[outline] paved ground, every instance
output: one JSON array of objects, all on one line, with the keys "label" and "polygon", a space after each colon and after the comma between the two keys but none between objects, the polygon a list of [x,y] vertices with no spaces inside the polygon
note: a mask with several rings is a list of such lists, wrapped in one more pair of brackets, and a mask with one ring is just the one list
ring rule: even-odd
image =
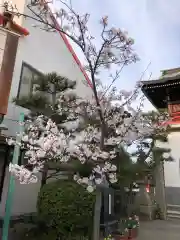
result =
[{"label": "paved ground", "polygon": [[[11,232],[13,231],[10,231],[8,236],[8,240],[20,240],[22,239],[17,239],[17,237],[14,237],[14,233]],[[2,229],[0,229],[0,240],[2,240]]]},{"label": "paved ground", "polygon": [[157,221],[147,222],[142,222],[140,225],[140,231],[139,236],[137,240],[179,240],[180,238],[180,220],[175,220],[163,221],[155,220]]},{"label": "paved ground", "polygon": [[[140,228],[139,237],[136,239],[139,240],[179,240],[180,238],[180,220],[176,220],[162,221],[156,220],[158,221],[146,222],[141,222],[140,224]],[[21,239],[14,238],[10,233],[9,240],[19,240]],[[0,240],[2,239],[1,236],[2,235],[1,228],[0,230]]]}]

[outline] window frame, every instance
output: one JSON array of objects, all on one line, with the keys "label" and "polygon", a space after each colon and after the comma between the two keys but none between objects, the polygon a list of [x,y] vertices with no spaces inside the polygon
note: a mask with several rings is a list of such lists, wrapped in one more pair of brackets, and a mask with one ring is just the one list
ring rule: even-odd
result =
[{"label": "window frame", "polygon": [[1,143],[0,144],[0,149],[1,147],[4,148],[5,152],[4,150],[4,157],[3,162],[4,160],[1,171],[2,174],[0,178],[0,203],[2,199],[3,190],[4,186],[4,182],[6,175],[6,169],[8,160],[8,156],[9,146],[4,143],[5,144]]},{"label": "window frame", "polygon": [[[23,78],[22,79],[23,75],[23,71],[24,67],[26,67],[31,71],[34,73],[32,75],[36,74],[39,75],[43,75],[43,73],[38,70],[31,65],[26,62],[22,61],[21,69],[20,78],[18,89],[17,95],[17,99],[19,99],[21,97],[20,94],[22,82]],[[32,79],[31,81],[30,88],[32,90],[33,85],[32,83]],[[30,93],[32,92],[31,90]],[[26,97],[28,97],[27,95]]]}]

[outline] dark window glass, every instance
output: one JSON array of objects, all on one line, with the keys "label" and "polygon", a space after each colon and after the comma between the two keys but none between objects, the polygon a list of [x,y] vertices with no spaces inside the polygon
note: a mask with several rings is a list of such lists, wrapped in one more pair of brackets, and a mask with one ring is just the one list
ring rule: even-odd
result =
[{"label": "dark window glass", "polygon": [[18,98],[30,96],[32,94],[33,90],[33,81],[38,77],[42,75],[42,73],[41,73],[37,70],[31,66],[25,63],[22,64],[21,74],[20,83],[19,85]]},{"label": "dark window glass", "polygon": [[1,201],[1,197],[3,189],[5,174],[5,169],[7,161],[8,147],[8,146],[4,144],[0,144],[0,199]]},{"label": "dark window glass", "polygon": [[[18,165],[21,165],[26,164],[26,159],[24,159],[25,151],[22,151],[21,149],[18,161]],[[12,146],[10,149],[9,147],[8,156],[8,165],[11,161],[12,163],[13,157],[14,149]]]}]

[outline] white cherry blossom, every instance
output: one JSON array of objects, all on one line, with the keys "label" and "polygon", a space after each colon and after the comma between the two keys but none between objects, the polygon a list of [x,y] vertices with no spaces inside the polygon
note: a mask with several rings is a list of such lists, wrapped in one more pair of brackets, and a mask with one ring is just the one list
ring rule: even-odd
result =
[{"label": "white cherry blossom", "polygon": [[[28,161],[28,166],[21,166],[10,164],[9,169],[22,183],[28,183],[37,181],[38,172],[42,170],[44,164],[55,161],[66,165],[74,161],[78,161],[82,164],[90,163],[92,167],[92,171],[88,177],[80,176],[80,173],[75,173],[74,180],[78,183],[86,186],[88,191],[92,192],[98,184],[113,183],[117,181],[116,174],[117,167],[113,163],[118,156],[117,149],[120,145],[126,146],[130,146],[137,141],[141,141],[145,137],[163,131],[162,127],[159,123],[164,121],[164,116],[159,115],[159,119],[155,123],[143,114],[143,102],[140,93],[141,82],[137,83],[133,91],[129,91],[122,89],[118,91],[112,85],[115,81],[119,79],[122,68],[127,65],[137,61],[138,58],[132,47],[134,42],[127,32],[119,28],[109,26],[108,15],[101,18],[100,44],[97,44],[97,39],[93,37],[88,28],[89,14],[78,15],[66,1],[61,1],[62,5],[60,9],[51,12],[49,8],[49,3],[41,0],[37,0],[32,4],[28,3],[28,8],[31,14],[25,18],[35,18],[40,25],[41,30],[49,31],[48,29],[60,31],[73,41],[81,50],[88,64],[87,69],[90,73],[93,98],[89,100],[78,98],[71,92],[60,92],[57,104],[56,115],[63,116],[68,116],[62,124],[57,124],[50,118],[41,115],[31,122],[25,125],[25,131],[22,135],[21,141],[14,141],[12,138],[7,140],[10,145],[19,145],[22,149],[26,151],[25,156]],[[100,71],[108,69],[110,84],[105,86],[99,81],[97,82],[97,75]],[[14,7],[12,3],[7,2],[6,7],[12,11],[13,15],[21,16],[21,13]],[[61,26],[57,26],[52,19],[53,16],[61,22]],[[137,107],[133,107],[135,102],[139,103]]]}]

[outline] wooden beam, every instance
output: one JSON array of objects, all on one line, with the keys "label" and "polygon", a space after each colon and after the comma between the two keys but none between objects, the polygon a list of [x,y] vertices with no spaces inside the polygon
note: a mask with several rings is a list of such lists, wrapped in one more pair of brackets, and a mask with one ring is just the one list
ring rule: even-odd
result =
[{"label": "wooden beam", "polygon": [[7,34],[2,63],[0,71],[0,114],[6,115],[8,106],[8,103],[11,86],[14,68],[16,56],[17,49],[18,45],[18,41],[19,37],[16,35],[9,33],[5,33]]}]

